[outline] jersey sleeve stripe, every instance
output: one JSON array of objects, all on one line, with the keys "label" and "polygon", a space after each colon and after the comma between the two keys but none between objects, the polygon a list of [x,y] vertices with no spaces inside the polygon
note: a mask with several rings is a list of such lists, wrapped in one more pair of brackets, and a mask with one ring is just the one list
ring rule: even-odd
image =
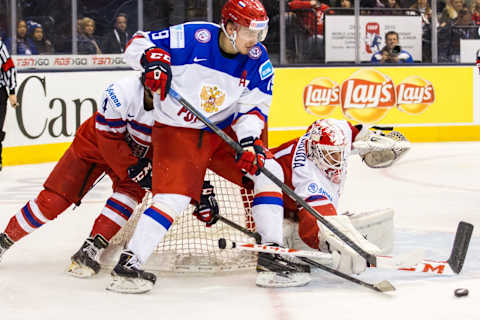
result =
[{"label": "jersey sleeve stripe", "polygon": [[321,200],[328,200],[326,196],[322,195],[315,195],[308,197],[306,200],[306,202],[311,202]]},{"label": "jersey sleeve stripe", "polygon": [[142,133],[147,135],[151,135],[152,131],[152,129],[151,127],[140,123],[134,120],[132,120],[128,122],[130,124],[131,128]]},{"label": "jersey sleeve stripe", "polygon": [[263,113],[262,112],[258,107],[254,107],[254,108],[245,113],[239,113],[238,119],[240,117],[247,114],[251,115],[255,115],[264,122],[266,122],[268,117]]}]

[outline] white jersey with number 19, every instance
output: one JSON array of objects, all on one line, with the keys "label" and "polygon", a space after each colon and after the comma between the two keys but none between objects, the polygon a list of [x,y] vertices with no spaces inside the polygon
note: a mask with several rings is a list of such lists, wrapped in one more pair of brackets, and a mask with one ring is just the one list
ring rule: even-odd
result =
[{"label": "white jersey with number 19", "polygon": [[[251,136],[258,137],[266,122],[271,102],[274,71],[265,48],[259,43],[250,49],[248,55],[229,55],[222,52],[219,46],[219,35],[222,31],[218,25],[211,23],[197,23],[193,22],[174,26],[163,30],[152,32],[137,32],[129,43],[125,52],[126,62],[132,67],[138,70],[143,70],[140,61],[145,50],[154,47],[159,47],[171,54],[172,87],[196,108],[201,114],[220,127],[224,128],[231,124],[239,140]],[[164,101],[160,101],[159,95],[155,95],[154,102],[155,110],[154,121],[171,126],[203,129],[205,125],[174,99],[168,95]]]}]

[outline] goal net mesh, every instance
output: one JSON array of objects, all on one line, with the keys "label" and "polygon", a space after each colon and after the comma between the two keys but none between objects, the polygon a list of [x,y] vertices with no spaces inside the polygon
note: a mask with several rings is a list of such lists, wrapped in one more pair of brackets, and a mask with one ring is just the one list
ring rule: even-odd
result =
[{"label": "goal net mesh", "polygon": [[[214,225],[207,228],[204,222],[198,220],[192,214],[194,207],[190,204],[188,209],[177,217],[165,236],[145,265],[145,269],[166,272],[188,272],[211,273],[253,269],[256,264],[256,255],[250,252],[235,250],[222,250],[218,248],[218,239],[223,238],[238,242],[253,242],[253,239],[225,224],[219,221]],[[234,184],[208,170],[205,179],[212,183],[221,215],[226,218],[254,232],[254,224],[251,209],[253,198],[253,192],[249,191]],[[127,223],[112,240],[102,256],[102,265],[113,265],[118,257],[120,251],[132,236],[137,222],[143,211],[152,204],[152,195],[148,192],[142,203],[138,205],[134,213]]]}]

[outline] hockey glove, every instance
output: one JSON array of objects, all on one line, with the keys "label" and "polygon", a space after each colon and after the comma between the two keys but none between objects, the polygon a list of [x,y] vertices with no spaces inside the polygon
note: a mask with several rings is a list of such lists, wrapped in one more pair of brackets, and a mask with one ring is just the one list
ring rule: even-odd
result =
[{"label": "hockey glove", "polygon": [[132,180],[140,185],[143,189],[151,190],[152,186],[152,164],[150,159],[144,158],[140,158],[136,164],[128,168],[128,175]]},{"label": "hockey glove", "polygon": [[[333,268],[341,272],[349,274],[359,274],[366,270],[367,264],[366,260],[329,230],[323,224],[319,223],[319,235],[319,248],[323,251],[322,249],[327,248],[332,254],[333,264]],[[341,216],[324,216],[325,219],[341,232],[357,244],[361,248],[371,254],[376,255],[380,254],[381,250],[374,244],[366,240],[355,228],[347,216],[339,215]]]},{"label": "hockey glove", "polygon": [[203,185],[202,192],[200,199],[200,203],[196,207],[193,213],[194,216],[201,221],[206,223],[206,227],[210,227],[218,221],[219,217],[219,209],[218,204],[215,198],[214,187],[209,183],[211,181],[205,180]]},{"label": "hockey glove", "polygon": [[171,68],[170,67],[171,61],[169,53],[162,49],[154,47],[146,50],[141,59],[141,63],[144,69],[142,76],[142,80],[145,86],[146,87],[159,94],[162,101],[165,99],[170,89],[172,76]]},{"label": "hockey glove", "polygon": [[243,148],[242,153],[237,153],[236,158],[237,165],[245,172],[254,175],[260,175],[260,170],[264,165],[266,159],[269,152],[263,145],[262,141],[259,138],[248,137],[241,140],[240,144]]}]

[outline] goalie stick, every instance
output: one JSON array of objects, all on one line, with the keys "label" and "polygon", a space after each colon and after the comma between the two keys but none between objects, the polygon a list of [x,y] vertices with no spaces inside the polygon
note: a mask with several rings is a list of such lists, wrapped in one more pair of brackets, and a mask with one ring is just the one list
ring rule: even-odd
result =
[{"label": "goalie stick", "polygon": [[[405,254],[394,257],[390,256],[377,256],[377,268],[388,269],[395,269],[403,271],[409,271],[427,273],[438,275],[452,275],[460,273],[463,267],[466,255],[473,230],[473,225],[465,222],[460,222],[457,229],[453,246],[449,259],[445,261],[438,261],[426,259],[415,254]],[[290,249],[250,243],[240,243],[234,242],[221,238],[219,241],[219,248],[224,249],[228,248],[259,252],[275,253],[306,258],[314,258],[318,260],[323,264],[332,264],[332,254],[316,251]],[[237,225],[233,227],[253,237],[256,233],[249,231],[224,218],[220,218],[223,221],[227,220],[230,226]],[[313,265],[317,266],[318,263]]]},{"label": "goalie stick", "polygon": [[[365,258],[370,265],[377,265],[377,257],[374,255],[364,250],[348,237],[340,231],[332,224],[323,217],[304,200],[266,168],[261,166],[260,171],[274,183],[284,192],[304,208],[326,227],[345,243],[361,256]],[[171,87],[168,93],[183,106],[192,113],[209,128],[233,148],[235,152],[240,154],[243,153],[243,148],[222,130],[202,114],[178,93]]]},{"label": "goalie stick", "polygon": [[[379,292],[383,292],[394,291],[395,287],[388,281],[385,280],[378,283],[372,284],[361,280],[336,270],[321,264],[315,261],[305,257],[298,257],[303,261],[318,268],[335,275],[346,280]],[[261,237],[259,233],[251,231],[222,216],[219,216],[219,220],[225,223],[235,229],[255,239],[257,243],[261,243]],[[219,246],[221,249],[220,240],[219,239]]]}]

